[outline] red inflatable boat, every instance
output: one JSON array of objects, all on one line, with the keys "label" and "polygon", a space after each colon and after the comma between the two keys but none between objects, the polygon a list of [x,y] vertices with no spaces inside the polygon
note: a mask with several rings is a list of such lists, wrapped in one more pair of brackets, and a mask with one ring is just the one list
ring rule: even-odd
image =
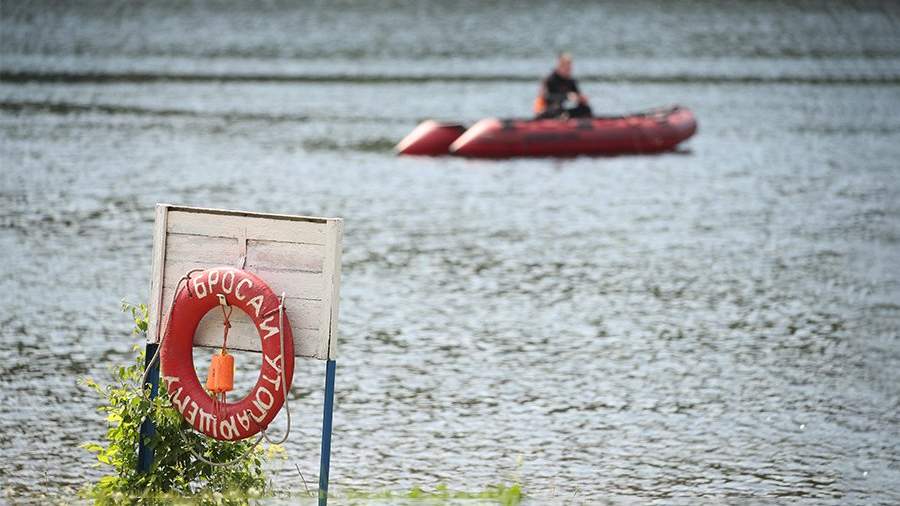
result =
[{"label": "red inflatable boat", "polygon": [[450,154],[458,156],[486,158],[531,157],[567,157],[583,155],[593,156],[666,152],[673,149],[696,132],[697,126],[693,113],[686,108],[675,106],[623,116],[575,119],[507,120],[490,118],[481,120],[468,129],[459,124],[444,123],[428,120],[419,125],[396,146],[397,154],[434,156]]}]

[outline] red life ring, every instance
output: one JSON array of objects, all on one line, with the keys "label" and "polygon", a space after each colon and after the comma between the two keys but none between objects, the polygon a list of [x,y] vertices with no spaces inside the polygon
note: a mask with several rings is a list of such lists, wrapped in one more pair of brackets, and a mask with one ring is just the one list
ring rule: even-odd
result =
[{"label": "red life ring", "polygon": [[[194,429],[216,439],[225,440],[241,440],[256,434],[267,427],[279,411],[284,401],[282,370],[289,391],[293,375],[294,351],[291,328],[286,313],[283,317],[284,357],[279,339],[279,298],[257,275],[231,267],[219,267],[205,270],[190,278],[181,288],[174,299],[160,353],[162,374],[172,404]],[[193,363],[193,336],[202,318],[219,304],[219,294],[224,295],[228,304],[241,309],[249,316],[258,330],[262,344],[263,363],[257,382],[246,397],[234,403],[229,402],[215,406],[215,402],[202,387]]]}]

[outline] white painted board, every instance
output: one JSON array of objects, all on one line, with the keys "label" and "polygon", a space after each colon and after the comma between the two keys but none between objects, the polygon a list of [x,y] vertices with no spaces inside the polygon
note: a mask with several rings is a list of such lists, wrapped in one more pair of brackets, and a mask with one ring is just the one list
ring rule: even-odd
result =
[{"label": "white painted board", "polygon": [[[285,293],[285,309],[291,325],[294,340],[295,356],[310,357],[326,360],[336,358],[342,234],[342,220],[338,218],[322,218],[197,208],[158,204],[156,210],[149,309],[150,313],[148,340],[155,342],[164,335],[167,317],[178,280],[191,269],[203,269],[225,265],[243,268],[259,276],[278,294]],[[232,326],[228,339],[229,348],[260,352],[260,338],[250,319],[239,309],[231,315]],[[202,320],[194,337],[194,346],[220,347],[224,331],[221,311],[211,311]]]}]

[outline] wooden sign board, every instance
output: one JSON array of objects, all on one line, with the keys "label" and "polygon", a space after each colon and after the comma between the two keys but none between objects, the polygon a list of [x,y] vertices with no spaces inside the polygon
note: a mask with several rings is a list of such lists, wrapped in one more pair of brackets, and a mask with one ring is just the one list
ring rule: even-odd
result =
[{"label": "wooden sign board", "polygon": [[[334,360],[336,353],[342,237],[342,220],[338,218],[318,218],[185,207],[158,204],[156,209],[148,339],[156,343],[165,332],[166,321],[178,282],[188,271],[226,265],[245,269],[259,276],[277,294],[285,293],[285,310],[292,328],[295,356]],[[232,314],[228,342],[230,349],[261,351],[259,334],[247,315],[238,309]],[[202,320],[194,336],[194,346],[221,347],[223,335],[223,319],[221,311],[210,311]]]}]

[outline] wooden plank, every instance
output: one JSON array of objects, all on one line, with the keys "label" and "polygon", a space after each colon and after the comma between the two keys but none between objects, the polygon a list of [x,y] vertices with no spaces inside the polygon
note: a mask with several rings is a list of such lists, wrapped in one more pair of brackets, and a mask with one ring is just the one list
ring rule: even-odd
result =
[{"label": "wooden plank", "polygon": [[298,270],[316,273],[322,273],[325,256],[325,247],[321,245],[274,241],[248,240],[246,267],[250,269],[269,270],[290,266]]},{"label": "wooden plank", "polygon": [[[324,279],[322,273],[299,271],[260,269],[248,266],[246,270],[255,274],[262,278],[271,289],[279,295],[284,290],[286,297],[321,300],[324,292]],[[174,261],[165,263],[165,275],[164,288],[174,288],[181,277],[194,269],[205,269],[229,264],[198,262],[179,262]]]},{"label": "wooden plank", "polygon": [[158,204],[167,207],[170,211],[174,211],[196,213],[207,215],[218,215],[244,217],[255,217],[273,220],[290,221],[297,221],[326,224],[330,218],[296,215],[244,211],[213,208],[206,208],[186,206],[181,206],[169,204]]},{"label": "wooden plank", "polygon": [[[330,314],[332,301],[330,288],[332,279],[333,267],[331,263],[324,264],[323,275],[323,300],[322,311],[320,315],[320,320],[324,324],[319,327],[319,344],[316,353],[317,358],[327,360],[329,356],[330,323]],[[325,255],[328,256],[333,249],[333,226],[329,222],[326,232]]]},{"label": "wooden plank", "polygon": [[331,310],[327,322],[328,332],[327,343],[328,341],[327,359],[332,360],[336,359],[337,352],[339,307],[340,297],[340,288],[343,227],[343,220],[330,220],[332,229],[327,246],[326,258],[333,259],[330,278],[326,278],[326,286],[330,286],[329,304],[323,305]]},{"label": "wooden plank", "polygon": [[237,238],[243,236],[250,240],[264,240],[323,245],[325,240],[324,234],[325,224],[316,222],[278,220],[256,217],[221,215],[207,215],[194,212],[170,211],[167,224],[167,232],[172,233]]},{"label": "wooden plank", "polygon": [[157,342],[160,334],[160,324],[164,281],[163,272],[165,261],[167,230],[167,215],[168,211],[165,205],[157,204],[155,211],[155,220],[153,242],[153,250],[151,273],[151,280],[149,304],[149,317],[147,337],[148,342]]},{"label": "wooden plank", "polygon": [[[321,245],[275,241],[248,240],[245,267],[282,270],[287,266],[301,271],[322,272],[325,247]],[[166,259],[173,261],[204,263],[212,265],[236,265],[243,253],[240,246],[240,239],[176,233],[168,233]]]},{"label": "wooden plank", "polygon": [[[314,330],[318,329],[323,325],[327,325],[329,322],[320,320],[322,301],[287,297],[285,299],[285,306],[293,328],[298,328]],[[163,314],[168,314],[168,309],[173,299],[174,293],[173,289],[167,288],[165,292],[163,301],[164,309]],[[235,309],[234,314],[236,318],[246,318],[246,316],[240,309]],[[221,310],[218,311],[220,317],[219,321],[221,322]]]},{"label": "wooden plank", "polygon": [[200,262],[215,265],[234,265],[240,254],[238,240],[234,238],[220,237],[211,237],[203,235],[193,235],[173,233],[168,233],[166,244],[166,261],[179,261]]},{"label": "wooden plank", "polygon": [[[318,331],[306,329],[292,329],[295,356],[318,358],[316,355],[318,339]],[[197,332],[194,337],[193,345],[211,348],[221,348],[222,343],[221,322],[209,323],[202,320]],[[250,335],[256,330],[252,325],[240,330],[253,339],[237,339],[233,340],[230,332],[228,348],[234,350],[260,352],[258,334]],[[211,330],[218,329],[218,335]],[[231,332],[235,332],[237,328],[233,327]]]}]

